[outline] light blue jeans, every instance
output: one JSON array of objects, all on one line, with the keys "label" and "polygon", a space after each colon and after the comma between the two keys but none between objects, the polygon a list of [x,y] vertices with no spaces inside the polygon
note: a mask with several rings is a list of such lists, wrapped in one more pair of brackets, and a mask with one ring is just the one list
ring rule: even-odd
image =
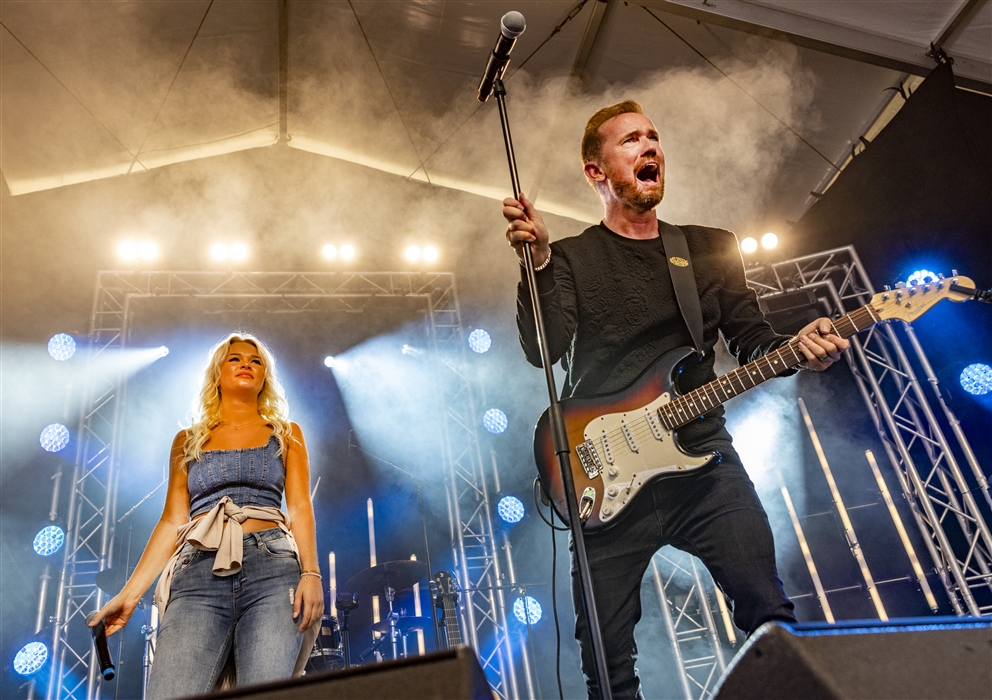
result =
[{"label": "light blue jeans", "polygon": [[292,598],[300,578],[300,567],[287,538],[278,527],[246,534],[243,541],[244,552],[241,571],[231,576],[219,577],[212,573],[213,552],[203,552],[186,543],[176,565],[169,601],[160,626],[147,696],[149,700],[164,700],[206,693],[212,691],[229,656],[233,652],[238,686],[290,678],[302,644],[303,634],[298,631],[299,621],[294,619]]}]

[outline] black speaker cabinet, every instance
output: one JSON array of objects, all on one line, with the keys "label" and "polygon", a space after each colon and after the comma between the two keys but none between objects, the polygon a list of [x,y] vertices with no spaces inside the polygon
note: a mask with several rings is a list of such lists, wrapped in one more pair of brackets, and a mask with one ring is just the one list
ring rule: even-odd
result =
[{"label": "black speaker cabinet", "polygon": [[337,671],[308,675],[288,681],[244,687],[209,695],[210,700],[232,699],[257,700],[347,700],[353,698],[359,700],[492,700],[493,695],[474,651],[466,646],[455,649],[426,655]]},{"label": "black speaker cabinet", "polygon": [[803,624],[770,623],[763,626],[750,638],[732,662],[716,690],[717,700],[836,699],[953,699],[992,698],[992,620],[981,618],[936,617],[898,620],[845,622],[833,625],[823,623]]}]

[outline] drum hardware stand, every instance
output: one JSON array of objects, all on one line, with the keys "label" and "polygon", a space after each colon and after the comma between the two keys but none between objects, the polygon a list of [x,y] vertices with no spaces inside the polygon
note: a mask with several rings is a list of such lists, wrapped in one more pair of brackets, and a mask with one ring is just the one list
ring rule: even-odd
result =
[{"label": "drum hardware stand", "polygon": [[[429,595],[432,605],[435,599],[435,586],[432,575],[434,570],[432,566],[423,497],[423,485],[436,489],[435,485],[417,477],[401,467],[372,453],[353,442],[352,437],[353,431],[349,431],[349,449],[353,448],[366,455],[378,461],[391,467],[409,477],[417,490],[419,506],[421,516],[425,548],[426,563],[428,568],[429,588]],[[441,649],[439,623],[436,615],[432,613],[431,618],[435,645],[435,649]],[[394,644],[394,659],[396,658]]]},{"label": "drum hardware stand", "polygon": [[335,602],[336,607],[342,614],[341,632],[344,655],[344,669],[350,668],[351,664],[350,657],[350,640],[349,617],[350,613],[358,607],[359,603],[358,598],[358,594],[350,593],[338,593]]},{"label": "drum hardware stand", "polygon": [[[582,602],[588,625],[595,675],[602,700],[612,700],[612,690],[609,677],[605,651],[584,538],[583,523],[575,496],[574,480],[570,465],[570,449],[563,415],[558,398],[537,285],[531,248],[530,244],[522,246],[524,265],[538,342],[549,395],[549,415],[554,447],[557,456],[568,513],[568,521],[572,536],[576,567],[579,575]],[[495,79],[493,93],[496,97],[510,174],[513,197],[519,201],[521,191],[505,103],[506,91],[501,74]]]}]

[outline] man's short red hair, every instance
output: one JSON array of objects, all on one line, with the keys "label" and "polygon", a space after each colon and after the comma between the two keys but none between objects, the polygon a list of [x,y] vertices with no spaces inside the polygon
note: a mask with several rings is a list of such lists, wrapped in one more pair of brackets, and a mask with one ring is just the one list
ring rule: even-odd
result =
[{"label": "man's short red hair", "polygon": [[587,121],[581,144],[581,156],[583,165],[588,162],[597,160],[601,154],[603,143],[603,137],[598,130],[607,121],[616,116],[627,113],[643,114],[643,109],[636,101],[627,100],[622,102],[600,109]]}]

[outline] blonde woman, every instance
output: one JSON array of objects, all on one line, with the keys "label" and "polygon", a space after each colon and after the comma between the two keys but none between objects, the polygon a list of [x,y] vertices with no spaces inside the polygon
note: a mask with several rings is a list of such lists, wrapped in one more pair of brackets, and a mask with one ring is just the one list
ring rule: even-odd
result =
[{"label": "blonde woman", "polygon": [[[287,404],[275,372],[274,358],[261,342],[248,334],[232,334],[212,349],[192,426],[176,435],[171,450],[169,483],[164,511],[129,581],[90,624],[105,619],[108,635],[125,626],[142,595],[161,572],[154,596],[163,614],[147,697],[156,700],[202,694],[219,686],[222,672],[233,661],[236,686],[288,678],[301,672],[318,629],[324,607],[309,486],[309,462],[300,426],[287,420]],[[284,494],[288,512],[280,510]]]}]

